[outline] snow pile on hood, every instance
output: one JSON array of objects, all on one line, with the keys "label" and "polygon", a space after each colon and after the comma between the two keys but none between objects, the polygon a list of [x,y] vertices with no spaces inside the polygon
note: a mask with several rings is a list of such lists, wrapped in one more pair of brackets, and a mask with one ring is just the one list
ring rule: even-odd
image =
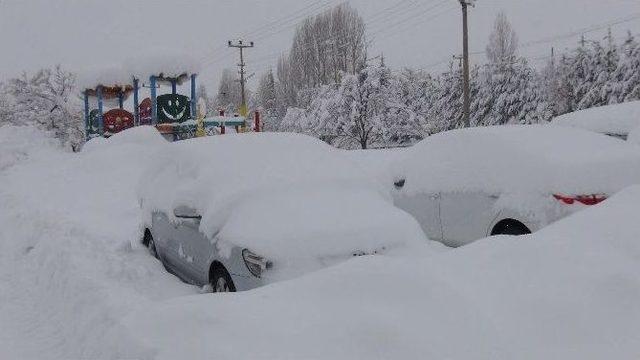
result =
[{"label": "snow pile on hood", "polygon": [[559,116],[552,120],[552,124],[580,128],[600,133],[612,135],[625,136],[633,129],[640,126],[640,100],[624,103],[604,106],[577,111]]},{"label": "snow pile on hood", "polygon": [[600,193],[611,194],[627,186],[640,182],[640,153],[621,140],[588,131],[563,127],[538,125],[525,125],[472,128],[448,131],[431,136],[409,149],[393,171],[395,180],[407,179],[403,190],[408,194],[423,192],[454,191],[481,191],[492,194],[510,193],[533,193],[549,195],[553,193],[576,194],[593,194]]},{"label": "snow pile on hood", "polygon": [[275,259],[288,259],[344,255],[348,255],[355,251],[369,251],[425,239],[415,220],[393,206],[388,192],[341,157],[341,152],[312,137],[293,134],[270,134],[264,133],[220,136],[188,140],[171,144],[171,150],[157,157],[157,163],[145,177],[140,187],[141,202],[147,212],[161,210],[171,217],[173,209],[181,205],[193,206],[202,216],[200,230],[209,237],[216,236],[222,249],[231,244],[246,247],[259,254]]},{"label": "snow pile on hood", "polygon": [[640,202],[640,187],[634,187],[605,202],[563,220],[535,234],[522,237],[495,237],[482,240],[465,247],[437,254],[418,253],[363,257],[291,281],[278,283],[248,292],[220,296],[204,295],[171,300],[131,315],[124,323],[148,347],[157,351],[156,359],[192,358],[251,359],[299,358],[312,359],[635,359],[640,348],[640,265],[640,226],[637,220],[637,209]]},{"label": "snow pile on hood", "polygon": [[51,134],[30,126],[17,126],[5,125],[0,127],[0,171],[4,170],[36,154],[58,151],[62,150],[60,143],[53,138]]}]

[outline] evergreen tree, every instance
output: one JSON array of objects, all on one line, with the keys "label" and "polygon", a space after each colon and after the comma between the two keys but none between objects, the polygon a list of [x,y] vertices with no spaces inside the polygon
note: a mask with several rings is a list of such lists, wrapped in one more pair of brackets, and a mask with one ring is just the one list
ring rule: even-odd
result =
[{"label": "evergreen tree", "polygon": [[629,33],[620,50],[620,60],[617,67],[614,71],[612,77],[614,82],[611,97],[610,103],[618,103],[636,100],[640,100],[640,43]]}]

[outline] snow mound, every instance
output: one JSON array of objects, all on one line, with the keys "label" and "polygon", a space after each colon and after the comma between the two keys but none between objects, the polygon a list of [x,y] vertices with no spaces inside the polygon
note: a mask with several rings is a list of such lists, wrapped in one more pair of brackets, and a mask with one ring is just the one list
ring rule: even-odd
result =
[{"label": "snow mound", "polygon": [[521,237],[502,236],[484,239],[465,247],[437,254],[418,253],[363,257],[291,281],[278,283],[251,291],[223,296],[203,295],[170,300],[131,315],[123,323],[146,346],[157,351],[156,359],[173,359],[187,355],[192,358],[254,359],[260,358],[349,359],[601,359],[605,358],[634,359],[640,348],[640,307],[636,306],[640,299],[640,227],[637,221],[637,205],[640,201],[640,188],[636,185],[603,203],[576,214],[532,235]]},{"label": "snow mound", "polygon": [[557,117],[552,120],[552,124],[580,128],[604,134],[626,137],[629,132],[640,125],[640,100],[624,103],[604,106],[582,110],[562,115]]},{"label": "snow mound", "polygon": [[349,254],[355,251],[371,251],[415,241],[426,241],[415,220],[393,206],[388,192],[342,157],[341,152],[314,138],[293,134],[264,134],[230,135],[193,139],[171,144],[171,149],[156,159],[157,163],[144,178],[139,191],[141,202],[148,213],[159,210],[171,215],[174,208],[185,205],[195,208],[202,216],[200,230],[211,238],[216,233],[221,247],[230,244],[247,247],[253,251],[273,259],[307,259]]},{"label": "snow mound", "polygon": [[520,125],[463,129],[444,132],[429,137],[409,149],[393,171],[395,179],[407,179],[403,190],[409,193],[451,191],[481,191],[492,194],[509,193],[534,193],[547,196],[552,193],[579,194],[613,193],[627,186],[640,182],[640,154],[622,140],[583,130],[556,126],[532,125]]},{"label": "snow mound", "polygon": [[[167,273],[140,245],[142,217],[135,191],[144,170],[158,149],[154,146],[133,141],[115,146],[98,147],[88,152],[74,153],[62,151],[46,134],[32,128],[0,127],[0,154],[3,164],[14,163],[11,168],[0,168],[0,277],[0,359],[114,358],[152,358],[119,324],[120,316],[150,302],[181,295],[197,293],[197,289],[186,286]],[[138,129],[129,134],[121,134],[123,139],[146,130]],[[105,142],[119,142],[115,136]]]},{"label": "snow mound", "polygon": [[5,125],[0,127],[0,171],[4,170],[34,155],[54,151],[61,151],[61,144],[48,133],[31,126],[19,126]]}]

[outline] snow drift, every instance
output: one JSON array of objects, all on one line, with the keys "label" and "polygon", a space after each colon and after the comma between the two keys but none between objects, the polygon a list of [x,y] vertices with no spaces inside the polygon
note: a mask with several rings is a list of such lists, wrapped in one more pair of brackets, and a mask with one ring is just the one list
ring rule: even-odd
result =
[{"label": "snow drift", "polygon": [[508,236],[488,238],[462,248],[435,254],[414,249],[411,253],[364,257],[290,281],[274,284],[248,292],[222,296],[202,295],[170,300],[131,315],[124,323],[147,346],[157,350],[157,359],[171,359],[187,355],[194,358],[245,359],[266,358],[345,359],[409,359],[413,358],[454,359],[634,359],[640,349],[640,307],[636,306],[640,299],[640,227],[637,221],[637,205],[640,201],[640,187],[635,186],[599,205],[572,216],[532,235],[517,237]]}]

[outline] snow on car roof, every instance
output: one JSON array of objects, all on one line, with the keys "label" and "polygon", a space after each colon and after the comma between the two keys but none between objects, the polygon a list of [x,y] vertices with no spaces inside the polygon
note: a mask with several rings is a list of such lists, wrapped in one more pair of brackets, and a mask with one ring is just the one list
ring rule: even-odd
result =
[{"label": "snow on car roof", "polygon": [[634,128],[640,126],[640,100],[624,103],[604,106],[577,111],[562,115],[557,117],[552,120],[552,124],[566,126],[582,128],[588,130],[611,135],[625,136]]},{"label": "snow on car roof", "polygon": [[424,236],[414,219],[393,206],[388,190],[361,172],[337,150],[317,139],[303,135],[280,133],[262,133],[258,134],[238,134],[192,139],[170,144],[159,157],[139,187],[143,206],[149,211],[160,210],[171,216],[172,210],[181,205],[193,206],[202,216],[200,230],[208,236],[217,236],[222,251],[225,245],[236,245],[246,247],[261,255],[279,259],[319,258],[324,256],[349,255],[355,250],[370,251],[411,241],[425,241]]},{"label": "snow on car roof", "polygon": [[448,131],[431,136],[409,149],[394,170],[394,179],[406,178],[404,189],[407,193],[449,191],[483,191],[491,193],[533,191],[544,193],[557,192],[572,194],[612,193],[640,180],[640,152],[621,140],[584,130],[565,127],[538,125],[521,125],[472,128]]}]

